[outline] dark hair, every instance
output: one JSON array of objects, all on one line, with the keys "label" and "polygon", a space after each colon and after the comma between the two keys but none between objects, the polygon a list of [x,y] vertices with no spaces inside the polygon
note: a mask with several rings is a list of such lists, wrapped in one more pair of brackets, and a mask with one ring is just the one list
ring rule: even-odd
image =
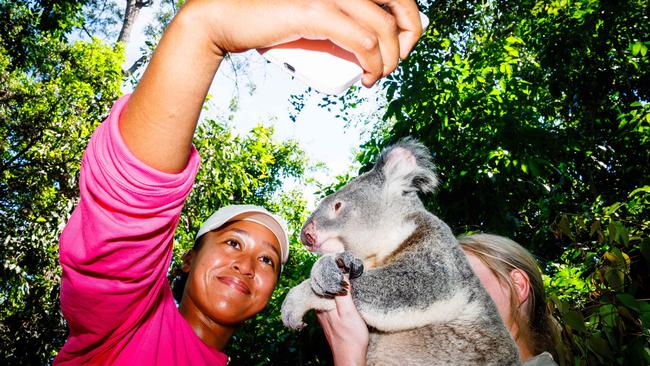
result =
[{"label": "dark hair", "polygon": [[[177,304],[180,304],[182,298],[186,283],[190,274],[182,270],[183,264],[178,265],[172,272],[171,277],[171,288],[173,296]],[[193,246],[190,250],[191,251],[197,252],[202,248],[204,235],[196,239]]]}]

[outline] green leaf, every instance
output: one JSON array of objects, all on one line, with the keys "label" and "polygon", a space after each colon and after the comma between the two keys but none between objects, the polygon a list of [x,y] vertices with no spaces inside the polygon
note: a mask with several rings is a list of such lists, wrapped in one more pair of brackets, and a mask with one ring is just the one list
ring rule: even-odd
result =
[{"label": "green leaf", "polygon": [[570,227],[570,223],[567,215],[562,215],[559,222],[558,227],[562,233],[572,240],[573,240],[573,234],[571,231]]},{"label": "green leaf", "polygon": [[512,36],[508,36],[506,39],[507,43],[512,44],[516,43],[520,44],[524,44],[523,40],[522,40],[519,38]]},{"label": "green leaf", "polygon": [[608,231],[610,245],[616,242],[617,234],[617,226],[613,220],[612,222],[610,222],[608,226]]},{"label": "green leaf", "polygon": [[638,303],[636,299],[631,295],[627,293],[616,294],[616,299],[627,307],[634,310],[638,311],[639,309]]},{"label": "green leaf", "polygon": [[615,306],[611,304],[607,304],[600,306],[598,311],[604,324],[613,329],[616,325],[616,321],[618,318],[618,312]]},{"label": "green leaf", "polygon": [[588,345],[591,350],[608,359],[612,359],[612,354],[609,346],[607,342],[601,337],[594,335],[592,335],[589,339]]},{"label": "green leaf", "polygon": [[609,206],[605,209],[605,214],[607,215],[611,215],[619,209],[624,204],[621,202],[615,202],[615,203]]},{"label": "green leaf", "polygon": [[512,47],[507,45],[504,46],[504,47],[508,53],[510,55],[514,57],[519,57],[519,51]]},{"label": "green leaf", "polygon": [[570,310],[565,313],[563,318],[567,325],[569,325],[572,329],[585,332],[587,330],[584,323],[584,319],[583,315],[579,312],[574,310]]},{"label": "green leaf", "polygon": [[646,329],[650,328],[650,304],[646,301],[640,301],[637,303],[639,307],[639,314],[645,328]]},{"label": "green leaf", "polygon": [[593,238],[594,234],[601,230],[601,225],[600,221],[594,221],[590,226],[590,232],[589,236]]},{"label": "green leaf", "polygon": [[613,290],[618,291],[623,289],[624,283],[624,274],[622,270],[615,268],[610,267],[605,270],[605,278],[608,284]]},{"label": "green leaf", "polygon": [[632,197],[639,193],[643,192],[646,193],[650,193],[650,186],[647,186],[647,185],[640,188],[638,188],[634,190],[630,193],[628,197]]}]

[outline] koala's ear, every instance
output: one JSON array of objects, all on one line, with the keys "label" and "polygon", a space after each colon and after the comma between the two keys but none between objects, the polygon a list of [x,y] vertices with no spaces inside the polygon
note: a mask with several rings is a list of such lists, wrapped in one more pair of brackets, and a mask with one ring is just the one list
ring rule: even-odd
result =
[{"label": "koala's ear", "polygon": [[410,138],[402,140],[398,143],[387,148],[382,152],[377,161],[374,168],[382,173],[385,178],[384,184],[388,190],[392,192],[407,193],[418,191],[424,193],[431,192],[437,186],[438,182],[430,152],[424,145]]}]

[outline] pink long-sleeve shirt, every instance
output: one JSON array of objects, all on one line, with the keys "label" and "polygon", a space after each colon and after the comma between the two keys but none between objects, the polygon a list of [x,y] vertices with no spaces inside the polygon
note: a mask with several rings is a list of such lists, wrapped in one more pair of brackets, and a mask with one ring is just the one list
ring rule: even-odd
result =
[{"label": "pink long-sleeve shirt", "polygon": [[109,116],[95,131],[87,147],[82,161],[80,177],[80,201],[71,216],[60,238],[60,262],[63,269],[61,289],[61,305],[70,333],[64,346],[54,361],[55,365],[99,364],[106,365],[226,365],[228,356],[203,343],[176,308],[166,276],[172,255],[173,237],[182,207],[192,187],[199,164],[198,152],[193,150],[186,168],[181,173],[171,174],[158,171],[144,164],[131,154],[124,142],[119,131],[119,116],[128,98],[124,97],[115,103]]}]

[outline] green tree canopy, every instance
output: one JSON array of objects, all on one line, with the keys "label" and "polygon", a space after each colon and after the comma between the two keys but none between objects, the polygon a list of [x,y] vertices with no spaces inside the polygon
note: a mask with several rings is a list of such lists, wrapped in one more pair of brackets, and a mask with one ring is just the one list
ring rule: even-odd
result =
[{"label": "green tree canopy", "polygon": [[2,358],[9,363],[44,363],[57,352],[66,333],[58,303],[59,274],[57,242],[62,223],[66,220],[76,196],[77,175],[82,150],[93,128],[118,94],[121,75],[122,52],[96,40],[89,42],[68,42],[65,35],[80,21],[79,14],[82,2],[62,1],[22,2],[0,1],[0,231],[2,235],[0,249],[2,282],[0,286],[0,337]]}]

